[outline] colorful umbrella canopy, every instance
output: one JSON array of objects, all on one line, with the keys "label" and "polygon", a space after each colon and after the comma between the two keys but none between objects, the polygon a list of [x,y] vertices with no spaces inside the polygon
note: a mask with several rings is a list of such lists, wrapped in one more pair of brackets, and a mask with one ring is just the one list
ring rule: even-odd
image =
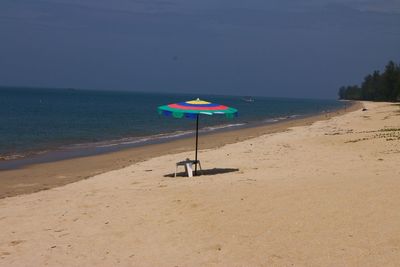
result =
[{"label": "colorful umbrella canopy", "polygon": [[158,111],[160,115],[171,116],[175,118],[184,118],[196,119],[196,138],[195,163],[195,176],[197,173],[197,168],[198,160],[197,156],[198,146],[198,134],[199,118],[201,114],[208,115],[224,115],[228,118],[238,117],[238,110],[234,108],[229,107],[222,105],[216,104],[201,100],[198,98],[194,100],[166,105],[158,107]]},{"label": "colorful umbrella canopy", "polygon": [[183,102],[166,105],[158,107],[159,114],[162,114],[168,116],[172,116],[175,118],[183,118],[183,117],[196,119],[199,114],[209,115],[213,115],[224,114],[227,118],[231,118],[236,117],[238,113],[237,109],[229,107],[222,105],[212,103],[198,99],[194,100]]}]

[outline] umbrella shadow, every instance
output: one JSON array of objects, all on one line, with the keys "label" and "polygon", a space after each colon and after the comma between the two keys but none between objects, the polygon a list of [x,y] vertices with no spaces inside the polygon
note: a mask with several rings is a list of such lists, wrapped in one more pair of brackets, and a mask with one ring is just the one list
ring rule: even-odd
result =
[{"label": "umbrella shadow", "polygon": [[[237,168],[214,168],[212,169],[203,169],[202,171],[198,170],[197,172],[197,176],[214,175],[223,174],[227,173],[236,172],[240,170]],[[176,175],[178,177],[187,177],[187,176],[186,172],[178,172]],[[172,173],[164,175],[164,177],[175,177],[175,174],[176,173]]]}]

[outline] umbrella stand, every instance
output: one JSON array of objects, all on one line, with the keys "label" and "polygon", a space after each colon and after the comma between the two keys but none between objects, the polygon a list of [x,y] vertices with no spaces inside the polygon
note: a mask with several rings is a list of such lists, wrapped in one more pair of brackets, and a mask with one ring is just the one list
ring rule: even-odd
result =
[{"label": "umbrella stand", "polygon": [[195,158],[195,176],[197,176],[197,165],[198,161],[197,163],[198,157],[197,159],[198,149],[198,136],[199,120],[199,114],[197,114],[196,123],[196,141]]},{"label": "umbrella stand", "polygon": [[160,115],[162,114],[167,116],[171,116],[175,118],[187,118],[196,119],[196,136],[195,159],[194,161],[195,165],[194,176],[197,176],[197,165],[201,166],[198,160],[198,151],[199,119],[201,114],[210,115],[224,115],[228,118],[232,118],[238,116],[238,111],[237,109],[201,100],[198,98],[194,100],[159,106],[158,111]]}]

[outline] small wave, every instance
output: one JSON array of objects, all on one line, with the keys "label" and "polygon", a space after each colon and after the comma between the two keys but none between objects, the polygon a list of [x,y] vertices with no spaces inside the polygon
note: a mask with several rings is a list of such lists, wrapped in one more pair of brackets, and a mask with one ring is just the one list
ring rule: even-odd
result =
[{"label": "small wave", "polygon": [[262,122],[269,123],[273,123],[278,122],[284,120],[296,118],[301,116],[302,115],[295,114],[293,115],[283,116],[279,117],[271,118],[265,120]]},{"label": "small wave", "polygon": [[124,145],[132,145],[140,143],[144,143],[150,141],[164,139],[175,138],[193,133],[193,131],[177,131],[177,132],[152,135],[143,137],[128,137],[117,139],[108,140],[96,142],[86,143],[82,143],[63,146],[62,149],[79,149],[91,147],[104,148],[117,146]]},{"label": "small wave", "polygon": [[191,134],[194,131],[180,131],[178,132],[171,133],[165,134],[161,134],[153,135],[145,137],[137,137],[125,138],[121,139],[102,142],[101,143],[103,144],[96,143],[95,146],[98,147],[110,147],[122,145],[131,145],[148,142],[158,140],[174,138]]},{"label": "small wave", "polygon": [[277,122],[280,120],[275,118],[274,119],[270,119],[264,120],[264,122],[269,123]]},{"label": "small wave", "polygon": [[23,153],[9,154],[0,155],[0,161],[4,161],[17,160],[23,159],[32,156],[39,155],[47,153],[50,150],[42,150],[40,151],[28,151]]},{"label": "small wave", "polygon": [[245,123],[239,123],[235,124],[231,124],[216,126],[212,126],[203,128],[202,131],[212,131],[228,128],[234,127],[238,127],[246,125]]},{"label": "small wave", "polygon": [[12,155],[0,155],[0,161],[14,160],[24,158],[25,156],[21,154],[14,154]]},{"label": "small wave", "polygon": [[[188,130],[186,131],[178,131],[170,133],[166,133],[158,134],[142,137],[127,137],[119,139],[110,140],[91,143],[84,143],[71,145],[62,147],[65,149],[82,149],[91,147],[102,148],[109,148],[121,146],[126,146],[138,144],[148,143],[148,142],[164,140],[173,139],[181,137],[188,136],[196,132],[192,130]],[[239,123],[235,124],[230,124],[214,126],[207,127],[200,129],[200,132],[210,132],[223,129],[235,127],[239,127],[245,125],[245,123]]]},{"label": "small wave", "polygon": [[[82,144],[76,144],[66,147],[66,149],[81,148],[89,147],[106,148],[114,147],[119,146],[126,146],[145,143],[155,141],[173,139],[181,137],[188,136],[195,133],[192,129],[187,131],[178,131],[170,133],[165,133],[159,134],[143,137],[129,137],[118,139],[111,140],[92,143]],[[235,124],[231,124],[207,127],[200,129],[200,132],[210,132],[227,128],[238,127],[245,125],[245,123],[239,123]]]},{"label": "small wave", "polygon": [[301,117],[300,116],[302,115],[296,114],[288,116],[291,118]]}]

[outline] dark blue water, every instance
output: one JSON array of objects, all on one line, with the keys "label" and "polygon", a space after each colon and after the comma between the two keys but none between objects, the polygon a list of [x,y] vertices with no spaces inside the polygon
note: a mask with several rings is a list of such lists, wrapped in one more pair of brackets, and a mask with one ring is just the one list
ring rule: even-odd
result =
[{"label": "dark blue water", "polygon": [[242,97],[228,96],[144,93],[130,92],[116,92],[81,90],[60,89],[0,88],[0,159],[12,159],[45,151],[86,147],[86,146],[105,147],[144,143],[154,140],[161,139],[165,140],[173,136],[184,135],[194,130],[195,121],[187,119],[177,119],[159,116],[156,110],[157,106],[199,98],[209,101],[234,107],[239,110],[239,117],[229,120],[222,116],[202,116],[199,127],[204,131],[212,131],[219,128],[253,125],[257,123],[272,122],[289,118],[308,115],[336,109],[342,106],[341,102],[333,100],[316,100],[254,97],[255,101],[250,103],[243,101]]}]

